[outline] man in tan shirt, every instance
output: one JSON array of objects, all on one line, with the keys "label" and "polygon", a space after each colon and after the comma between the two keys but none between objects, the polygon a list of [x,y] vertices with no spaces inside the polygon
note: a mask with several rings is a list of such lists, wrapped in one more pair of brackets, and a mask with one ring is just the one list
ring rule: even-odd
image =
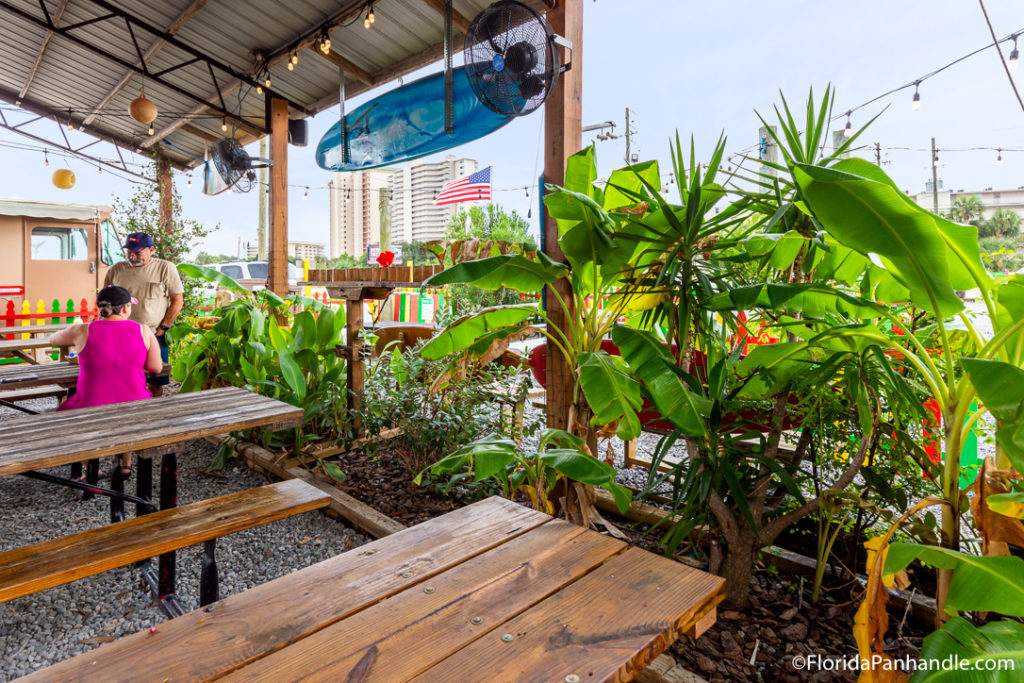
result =
[{"label": "man in tan shirt", "polygon": [[[164,334],[173,325],[183,306],[183,286],[175,265],[171,262],[153,257],[155,251],[151,236],[145,233],[137,232],[128,235],[123,246],[127,260],[111,266],[106,273],[104,286],[117,285],[125,288],[139,301],[138,305],[132,307],[130,319],[150,327],[156,335],[165,369],[169,360],[169,347]],[[154,397],[159,397],[170,380],[167,373],[147,373],[147,384]]]}]

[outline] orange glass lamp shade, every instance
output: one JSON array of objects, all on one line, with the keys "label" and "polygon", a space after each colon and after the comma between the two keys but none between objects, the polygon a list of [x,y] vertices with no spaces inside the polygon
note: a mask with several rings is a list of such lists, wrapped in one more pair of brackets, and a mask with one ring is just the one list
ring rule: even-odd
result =
[{"label": "orange glass lamp shade", "polygon": [[132,118],[139,122],[146,124],[150,123],[157,117],[158,111],[156,105],[146,97],[144,93],[131,102],[129,106],[129,112]]},{"label": "orange glass lamp shade", "polygon": [[75,183],[75,175],[70,169],[62,168],[55,171],[52,176],[53,185],[60,189],[71,189]]}]

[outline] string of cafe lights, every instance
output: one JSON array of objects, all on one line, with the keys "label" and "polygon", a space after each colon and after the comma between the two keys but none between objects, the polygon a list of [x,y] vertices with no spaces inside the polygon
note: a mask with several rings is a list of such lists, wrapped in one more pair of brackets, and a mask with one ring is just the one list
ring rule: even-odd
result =
[{"label": "string of cafe lights", "polygon": [[[852,133],[851,117],[853,113],[863,109],[880,100],[912,87],[914,91],[911,100],[911,108],[916,111],[920,109],[922,101],[920,91],[921,84],[956,65],[984,51],[995,47],[999,44],[1012,42],[1013,47],[1007,58],[1006,65],[1010,72],[1014,72],[1019,65],[1020,59],[1017,40],[1024,35],[1023,27],[997,40],[986,42],[984,45],[906,83],[886,91],[864,102],[832,116],[830,122],[834,123],[846,119],[845,133],[848,138]],[[749,154],[760,147],[760,143],[755,143],[728,155],[727,161],[730,166],[735,163],[738,171],[743,170],[743,163],[748,160],[760,162],[760,158],[750,157]],[[1010,151],[1010,148],[986,148],[978,147],[959,150],[945,148],[935,151],[972,151],[982,149],[996,151],[999,158],[1002,152]],[[741,160],[733,163],[734,157]],[[928,149],[919,151],[932,151]]]}]

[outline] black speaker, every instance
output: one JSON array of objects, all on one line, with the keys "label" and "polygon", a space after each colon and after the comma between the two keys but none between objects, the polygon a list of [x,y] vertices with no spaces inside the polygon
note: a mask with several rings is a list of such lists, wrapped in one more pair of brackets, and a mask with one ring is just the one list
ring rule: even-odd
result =
[{"label": "black speaker", "polygon": [[307,145],[308,133],[308,119],[290,119],[288,123],[288,143],[295,146],[303,147]]}]

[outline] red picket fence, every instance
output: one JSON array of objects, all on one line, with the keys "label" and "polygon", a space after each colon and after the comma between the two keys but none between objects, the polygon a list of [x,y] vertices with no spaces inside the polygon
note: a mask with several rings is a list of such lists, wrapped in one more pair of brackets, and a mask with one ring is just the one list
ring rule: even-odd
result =
[{"label": "red picket fence", "polygon": [[42,300],[38,301],[34,313],[29,299],[24,299],[18,304],[13,299],[7,300],[6,305],[0,306],[0,336],[6,339],[13,339],[18,327],[36,324],[65,324],[73,322],[75,318],[80,318],[84,321],[89,321],[97,318],[98,312],[95,308],[91,308],[87,299],[82,297],[77,304],[71,299],[67,299],[62,309],[60,300],[54,299],[48,308]]}]

